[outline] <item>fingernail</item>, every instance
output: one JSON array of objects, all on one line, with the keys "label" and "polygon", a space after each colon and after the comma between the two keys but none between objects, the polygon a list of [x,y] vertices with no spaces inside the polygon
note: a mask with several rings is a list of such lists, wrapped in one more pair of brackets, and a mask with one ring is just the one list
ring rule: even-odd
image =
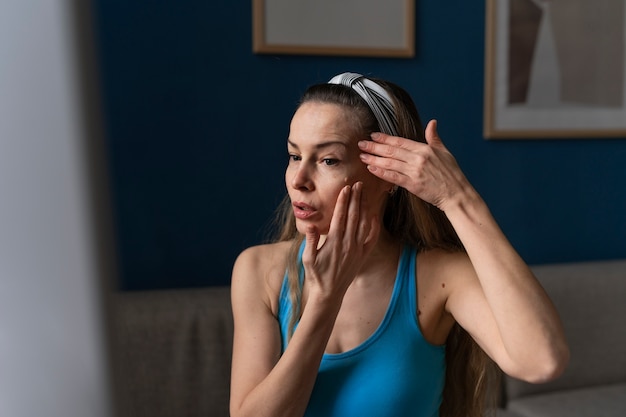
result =
[{"label": "fingernail", "polygon": [[359,141],[358,143],[358,147],[361,148],[366,148],[367,146],[367,141]]},{"label": "fingernail", "polygon": [[377,132],[375,132],[370,135],[373,140],[374,138],[374,140],[380,137],[381,135],[381,133]]},{"label": "fingernail", "polygon": [[361,160],[366,160],[367,158],[367,154],[361,153],[359,156]]}]

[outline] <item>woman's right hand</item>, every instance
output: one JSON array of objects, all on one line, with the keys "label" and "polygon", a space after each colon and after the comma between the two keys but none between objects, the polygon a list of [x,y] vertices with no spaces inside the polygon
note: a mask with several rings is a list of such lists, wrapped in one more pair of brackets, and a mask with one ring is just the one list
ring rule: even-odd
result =
[{"label": "woman's right hand", "polygon": [[315,226],[309,226],[306,232],[306,242],[302,257],[305,274],[309,287],[309,296],[316,294],[325,299],[336,297],[342,300],[347,289],[357,274],[363,261],[372,250],[378,238],[380,231],[380,223],[376,216],[369,213],[366,200],[363,192],[363,182],[357,182],[351,187],[346,185],[340,192],[335,207],[328,234],[325,240],[319,248],[320,235]]},{"label": "woman's right hand", "polygon": [[[347,187],[339,193],[325,241],[320,245],[319,231],[311,227],[306,234],[306,245],[302,256],[307,282],[307,301],[295,333],[283,351],[280,327],[274,307],[282,284],[287,263],[288,242],[252,248],[242,253],[235,264],[231,286],[234,325],[233,354],[231,377],[231,415],[239,417],[256,416],[291,417],[304,415],[334,323],[346,290],[357,274],[364,259],[371,251],[378,238],[380,226],[378,221],[367,209],[367,205],[362,196],[362,184],[358,183],[351,187]],[[269,285],[273,285],[273,290],[268,291]]]}]

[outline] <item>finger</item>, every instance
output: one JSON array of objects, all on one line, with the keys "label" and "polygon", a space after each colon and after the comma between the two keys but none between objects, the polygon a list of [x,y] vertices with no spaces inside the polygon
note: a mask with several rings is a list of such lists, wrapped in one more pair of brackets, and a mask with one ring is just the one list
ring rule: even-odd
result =
[{"label": "finger", "polygon": [[392,159],[400,160],[405,162],[408,161],[412,153],[416,152],[420,146],[426,146],[418,142],[402,138],[385,135],[385,139],[379,142],[363,140],[358,142],[359,149],[366,154],[370,154]]},{"label": "finger", "polygon": [[377,242],[380,234],[381,227],[380,222],[377,216],[375,216],[369,220],[369,232],[367,236],[364,241],[363,247],[366,252],[369,252]]},{"label": "finger", "polygon": [[369,166],[373,166],[379,168],[400,172],[404,172],[410,168],[410,164],[406,161],[402,161],[397,159],[388,158],[371,154],[363,153],[359,155],[362,162]]},{"label": "finger", "polygon": [[345,237],[351,240],[355,237],[358,231],[360,215],[362,192],[363,184],[359,181],[354,184],[352,191],[349,205],[347,215],[346,228]]},{"label": "finger", "polygon": [[397,185],[406,188],[411,178],[400,169],[393,169],[392,165],[383,164],[388,166],[387,168],[381,167],[380,164],[368,164],[367,167],[368,171],[377,177],[395,185]]},{"label": "finger", "polygon": [[358,229],[355,238],[359,244],[363,244],[367,238],[370,232],[371,224],[371,218],[369,215],[369,211],[367,195],[366,193],[362,192],[360,202],[360,215]]},{"label": "finger", "polygon": [[338,235],[342,236],[345,232],[346,224],[346,219],[348,210],[349,200],[351,192],[351,187],[347,184],[340,192],[338,196],[329,228],[329,234]]},{"label": "finger", "polygon": [[309,225],[306,230],[305,240],[305,247],[302,255],[302,259],[303,265],[313,265],[316,259],[317,255],[317,250],[320,237],[319,233],[317,229],[314,225]]},{"label": "finger", "polygon": [[369,143],[374,143],[390,145],[391,146],[405,149],[409,149],[413,148],[415,144],[419,142],[402,137],[389,135],[381,132],[375,132],[370,135],[372,141]]},{"label": "finger", "polygon": [[444,147],[443,142],[439,136],[437,130],[437,121],[433,119],[428,124],[425,131],[425,136],[427,143],[431,146],[440,147]]},{"label": "finger", "polygon": [[361,190],[360,198],[358,202],[359,206],[359,216],[354,235],[354,239],[357,243],[362,244],[363,240],[367,235],[368,221],[367,223],[368,215],[368,205],[366,193]]}]

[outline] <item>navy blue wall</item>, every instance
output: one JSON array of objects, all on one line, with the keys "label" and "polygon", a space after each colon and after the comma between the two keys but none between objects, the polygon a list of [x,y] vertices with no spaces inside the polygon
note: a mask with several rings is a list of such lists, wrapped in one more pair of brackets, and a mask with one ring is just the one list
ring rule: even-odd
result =
[{"label": "navy blue wall", "polygon": [[124,289],[162,288],[229,284],[232,263],[242,249],[265,240],[274,211],[284,192],[283,173],[286,161],[285,139],[290,118],[300,94],[309,84],[325,81],[340,71],[356,71],[388,79],[405,87],[412,94],[424,119],[438,118],[440,134],[472,182],[486,200],[507,235],[529,263],[572,261],[626,257],[626,167],[626,143],[625,139],[485,141],[482,136],[484,32],[484,2],[448,1],[417,1],[415,59],[393,59],[254,55],[251,51],[251,4],[247,1],[217,0],[208,2],[191,0],[131,2],[119,0],[96,0],[105,114],[109,141],[122,282]]}]

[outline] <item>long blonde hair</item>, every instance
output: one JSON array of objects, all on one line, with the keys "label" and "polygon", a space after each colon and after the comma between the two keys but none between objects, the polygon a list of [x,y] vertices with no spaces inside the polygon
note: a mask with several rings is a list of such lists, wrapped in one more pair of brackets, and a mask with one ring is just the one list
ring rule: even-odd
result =
[{"label": "long blonde hair", "polygon": [[[483,417],[486,408],[496,408],[500,371],[464,329],[455,324],[448,337],[446,344],[446,379],[440,411],[441,417]],[[387,201],[383,221],[383,225],[392,237],[405,244],[413,245],[419,252],[437,248],[449,251],[465,251],[449,220],[443,212],[400,187]],[[297,231],[293,213],[288,196],[286,195],[278,209],[277,221],[280,226],[275,241],[292,241],[287,270],[289,293],[292,309],[289,326],[290,337],[301,314],[302,285],[299,275],[298,251],[304,236]],[[379,130],[378,123],[365,101],[350,88],[342,85],[319,84],[311,87],[304,94],[300,103],[315,102],[337,104],[354,112],[355,118],[361,125],[356,127],[365,135]],[[386,89],[393,98],[399,133],[403,137],[425,143],[423,127],[414,102],[406,91],[391,82],[369,78]]]}]

